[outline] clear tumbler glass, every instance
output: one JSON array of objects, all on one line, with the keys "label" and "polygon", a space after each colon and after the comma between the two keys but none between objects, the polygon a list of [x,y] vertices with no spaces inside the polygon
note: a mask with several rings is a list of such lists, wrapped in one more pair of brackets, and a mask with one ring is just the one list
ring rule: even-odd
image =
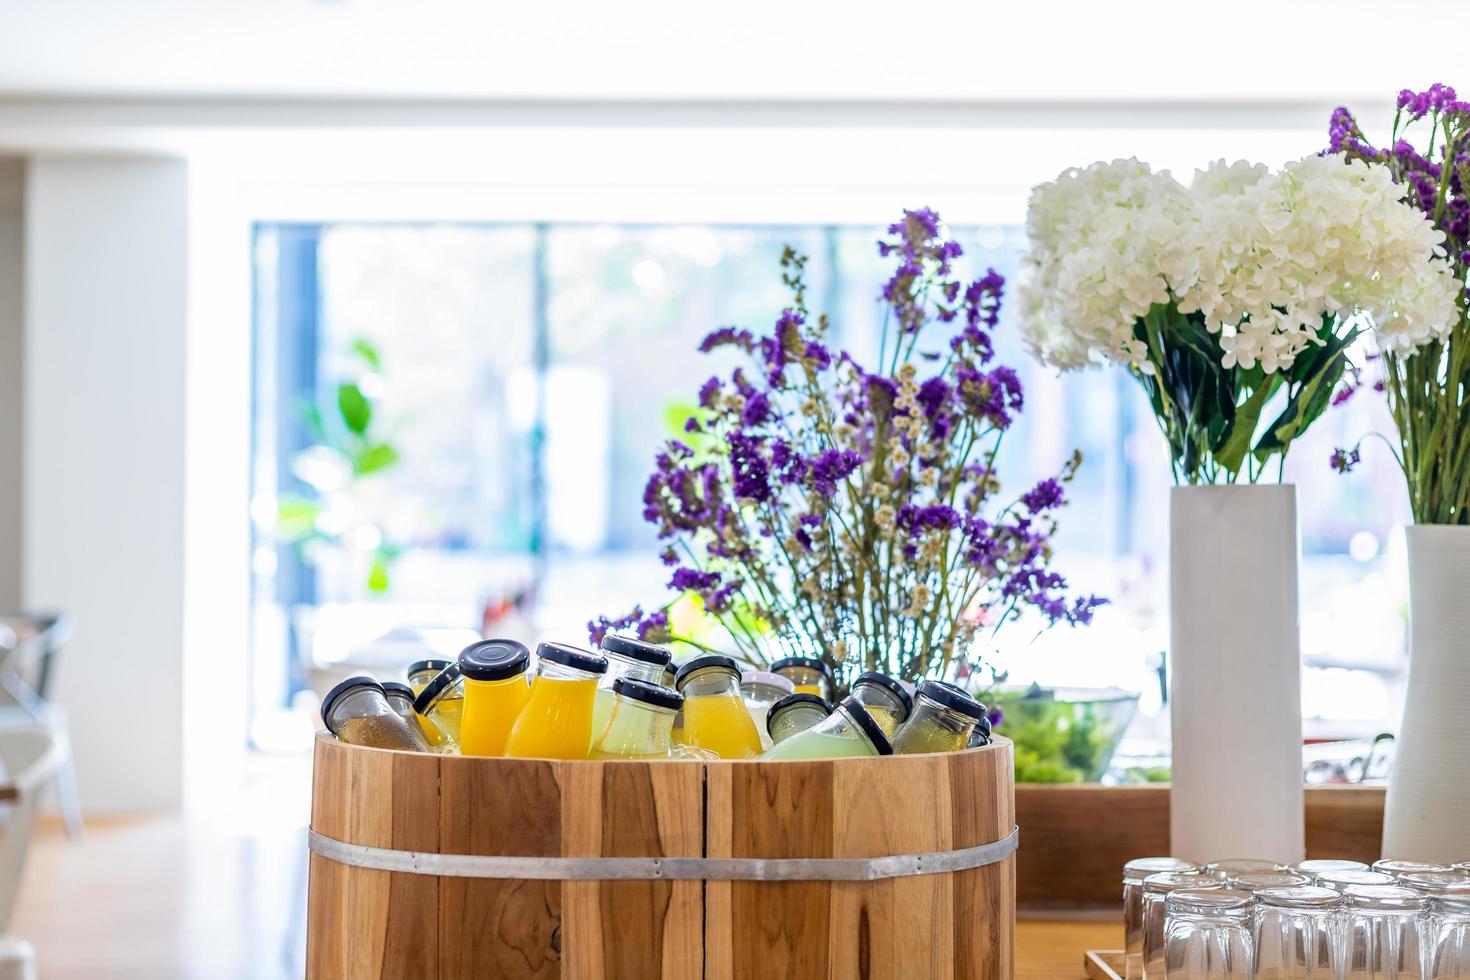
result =
[{"label": "clear tumbler glass", "polygon": [[1249,858],[1237,858],[1216,861],[1206,864],[1200,869],[1202,874],[1215,877],[1223,881],[1233,875],[1290,871],[1290,867],[1273,861]]},{"label": "clear tumbler glass", "polygon": [[1361,861],[1341,859],[1309,859],[1298,863],[1293,870],[1315,879],[1321,874],[1348,871],[1370,871],[1370,866]]},{"label": "clear tumbler glass", "polygon": [[1125,939],[1125,980],[1140,980],[1143,974],[1143,881],[1151,875],[1164,872],[1193,873],[1197,871],[1197,865],[1181,859],[1169,857],[1149,857],[1131,860],[1124,866],[1123,881],[1123,896]]},{"label": "clear tumbler glass", "polygon": [[1470,885],[1447,885],[1429,896],[1430,912],[1426,928],[1427,967],[1425,975],[1432,980],[1470,980]]},{"label": "clear tumbler glass", "polygon": [[1242,890],[1254,893],[1266,888],[1298,887],[1312,883],[1307,876],[1293,872],[1266,872],[1264,873],[1238,874],[1229,876],[1225,881],[1225,888]]},{"label": "clear tumbler glass", "polygon": [[1141,977],[1145,980],[1166,980],[1165,952],[1165,900],[1170,893],[1179,889],[1210,890],[1223,888],[1221,883],[1196,873],[1182,872],[1162,872],[1148,876],[1143,882],[1143,965]]},{"label": "clear tumbler glass", "polygon": [[1251,894],[1245,891],[1228,889],[1185,889],[1174,890],[1166,899],[1165,961],[1167,980],[1252,980]]},{"label": "clear tumbler glass", "polygon": [[1290,888],[1264,889],[1255,893],[1256,903],[1253,914],[1253,932],[1255,959],[1255,977],[1259,980],[1338,980],[1341,960],[1339,914],[1343,897],[1333,890],[1314,886],[1300,886]]},{"label": "clear tumbler glass", "polygon": [[1344,980],[1417,980],[1423,976],[1423,932],[1429,899],[1408,887],[1380,886],[1350,886],[1344,893],[1346,944],[1344,966]]},{"label": "clear tumbler glass", "polygon": [[1341,893],[1351,887],[1374,886],[1390,886],[1396,883],[1393,876],[1382,872],[1353,870],[1325,873],[1316,876],[1315,883],[1322,887],[1330,888]]}]

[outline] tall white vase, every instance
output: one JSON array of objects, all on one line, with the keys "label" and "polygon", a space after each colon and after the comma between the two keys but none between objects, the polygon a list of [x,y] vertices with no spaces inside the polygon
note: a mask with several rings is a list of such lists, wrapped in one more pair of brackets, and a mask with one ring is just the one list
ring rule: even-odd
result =
[{"label": "tall white vase", "polygon": [[1439,862],[1470,861],[1470,526],[1416,525],[1407,528],[1410,610],[1410,668],[1407,696],[1386,803],[1383,854],[1390,857]]},{"label": "tall white vase", "polygon": [[1173,855],[1192,860],[1259,858],[1294,863],[1304,858],[1304,811],[1298,607],[1298,534],[1294,486],[1288,485],[1174,487],[1170,502],[1170,630],[1172,754],[1171,833]]}]

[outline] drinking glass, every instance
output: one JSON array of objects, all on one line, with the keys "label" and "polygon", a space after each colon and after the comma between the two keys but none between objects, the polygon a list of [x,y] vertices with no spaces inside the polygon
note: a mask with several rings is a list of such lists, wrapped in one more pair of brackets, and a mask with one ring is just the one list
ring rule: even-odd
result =
[{"label": "drinking glass", "polygon": [[1345,943],[1344,980],[1417,980],[1423,976],[1424,960],[1422,937],[1428,900],[1424,895],[1404,886],[1350,886],[1344,893],[1346,939]]},{"label": "drinking glass", "polygon": [[1190,862],[1170,857],[1149,857],[1131,860],[1124,866],[1123,883],[1123,895],[1125,938],[1125,980],[1140,980],[1143,974],[1143,881],[1150,875],[1163,872],[1192,873],[1197,872],[1197,866]]},{"label": "drinking glass", "polygon": [[1266,888],[1296,887],[1311,884],[1311,880],[1305,875],[1293,872],[1263,872],[1265,873],[1237,874],[1226,877],[1225,888],[1242,890],[1253,893]]},{"label": "drinking glass", "polygon": [[1143,963],[1141,977],[1145,980],[1166,980],[1165,949],[1165,923],[1166,919],[1165,900],[1170,893],[1179,889],[1210,890],[1222,888],[1221,882],[1196,873],[1180,872],[1162,872],[1148,876],[1143,883]]},{"label": "drinking glass", "polygon": [[1368,864],[1360,861],[1341,859],[1309,859],[1299,863],[1292,869],[1299,873],[1307,875],[1315,880],[1320,874],[1347,871],[1366,871],[1371,870]]},{"label": "drinking glass", "polygon": [[1420,861],[1389,859],[1381,859],[1373,863],[1372,870],[1389,874],[1396,878],[1400,875],[1408,873],[1423,873],[1450,872],[1452,868],[1445,865]]},{"label": "drinking glass", "polygon": [[1350,887],[1365,886],[1390,886],[1396,883],[1393,876],[1383,872],[1352,870],[1346,871],[1327,872],[1316,875],[1314,882],[1316,885],[1332,889],[1341,893]]},{"label": "drinking glass", "polygon": [[1218,878],[1223,881],[1232,875],[1259,873],[1272,873],[1292,870],[1289,866],[1268,860],[1245,858],[1237,858],[1215,861],[1204,865],[1200,870],[1202,874]]},{"label": "drinking glass", "polygon": [[1165,946],[1166,977],[1170,980],[1252,980],[1252,943],[1250,922],[1252,897],[1247,891],[1218,888],[1190,889],[1182,888],[1169,893],[1164,903],[1166,915]]},{"label": "drinking glass", "polygon": [[1255,977],[1259,980],[1337,980],[1341,958],[1339,950],[1339,911],[1342,906],[1342,896],[1333,890],[1316,886],[1299,886],[1289,888],[1263,889],[1255,893],[1256,904],[1253,913],[1253,937],[1255,957]]},{"label": "drinking glass", "polygon": [[1470,980],[1470,886],[1448,886],[1429,896],[1430,912],[1425,931],[1426,959],[1426,977],[1432,980]]}]

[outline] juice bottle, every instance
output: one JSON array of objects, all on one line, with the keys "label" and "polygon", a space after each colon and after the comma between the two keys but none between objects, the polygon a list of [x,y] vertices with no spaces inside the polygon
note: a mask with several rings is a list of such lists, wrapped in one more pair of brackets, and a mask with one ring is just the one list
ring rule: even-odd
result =
[{"label": "juice bottle", "polygon": [[676,682],[679,691],[684,697],[684,742],[712,751],[724,759],[754,758],[761,753],[761,740],[739,690],[741,673],[734,659],[715,654],[696,657],[686,662],[678,671]]},{"label": "juice bottle", "polygon": [[857,699],[850,697],[840,702],[832,714],[818,724],[783,741],[764,754],[762,759],[779,760],[801,760],[890,755],[895,751],[875,719]]},{"label": "juice bottle", "polygon": [[417,721],[413,711],[414,692],[406,683],[394,681],[385,681],[381,683],[390,706],[401,716],[417,725]]},{"label": "juice bottle", "polygon": [[321,716],[327,729],[344,742],[377,748],[424,752],[427,747],[419,731],[389,704],[382,685],[371,677],[359,675],[347,678],[329,691],[322,703]]},{"label": "juice bottle", "polygon": [[966,748],[973,730],[986,711],[985,706],[953,685],[927,680],[917,688],[915,708],[910,718],[899,730],[893,741],[894,752],[901,754],[917,754],[953,751]]},{"label": "juice bottle", "polygon": [[778,700],[771,708],[767,718],[767,728],[772,744],[778,744],[820,723],[830,715],[833,709],[829,703],[819,696],[806,693],[793,693]]},{"label": "juice bottle", "polygon": [[766,726],[770,709],[777,701],[793,692],[794,686],[790,680],[774,673],[761,671],[750,671],[742,673],[741,688],[742,696],[755,724],[764,749],[770,749],[772,742]]},{"label": "juice bottle", "polygon": [[[669,663],[664,667],[662,685],[671,690],[677,690],[676,678],[679,665],[671,659]],[[675,744],[677,745],[683,742],[683,723],[684,719],[682,706],[675,715],[673,722],[672,737]]]},{"label": "juice bottle", "polygon": [[669,758],[673,750],[671,734],[674,715],[683,704],[683,696],[660,685],[622,676],[614,681],[612,711],[607,725],[591,749],[590,759],[630,758],[637,759]]},{"label": "juice bottle", "polygon": [[444,745],[457,746],[460,742],[464,689],[460,668],[457,664],[450,664],[436,675],[415,698],[414,709],[431,745],[437,746]]},{"label": "juice bottle", "polygon": [[530,659],[529,649],[514,640],[492,639],[473,644],[459,654],[459,666],[464,682],[464,705],[461,723],[460,747],[462,755],[503,756],[510,730],[529,698],[530,692],[526,676]]},{"label": "juice bottle", "polygon": [[802,657],[788,657],[777,660],[770,665],[772,671],[792,681],[795,693],[804,693],[816,695],[830,700],[832,696],[832,679],[829,667],[821,659]]},{"label": "juice bottle", "polygon": [[862,703],[890,740],[912,711],[913,701],[910,695],[897,680],[881,672],[869,671],[858,675],[851,688],[851,696]]},{"label": "juice bottle", "polygon": [[631,637],[609,634],[601,641],[601,651],[608,663],[608,669],[599,681],[594,704],[592,724],[592,741],[596,741],[608,723],[615,697],[613,687],[618,678],[625,677],[656,684],[660,681],[671,658],[668,649]]},{"label": "juice bottle", "polygon": [[451,664],[451,661],[440,659],[424,659],[410,664],[407,670],[407,677],[409,685],[415,697],[426,687],[431,680]]},{"label": "juice bottle", "polygon": [[529,698],[510,731],[505,750],[507,756],[526,758],[587,759],[590,746],[593,704],[599,678],[607,670],[607,661],[600,655],[565,644],[546,642],[538,645],[536,673],[531,683]]}]

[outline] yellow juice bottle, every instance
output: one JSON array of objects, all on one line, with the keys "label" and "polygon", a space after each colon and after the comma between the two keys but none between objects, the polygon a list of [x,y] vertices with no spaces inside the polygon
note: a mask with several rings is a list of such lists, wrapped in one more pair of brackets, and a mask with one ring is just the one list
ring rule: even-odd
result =
[{"label": "yellow juice bottle", "polygon": [[762,742],[740,692],[741,672],[733,659],[720,655],[705,655],[688,660],[679,670],[676,682],[684,700],[683,742],[715,752],[721,759],[753,758],[761,754]]},{"label": "yellow juice bottle", "polygon": [[541,643],[537,649],[538,662],[527,702],[511,728],[504,755],[523,758],[586,759],[590,748],[593,704],[599,678],[607,670],[607,661],[599,655],[560,643]]},{"label": "yellow juice bottle", "polygon": [[794,692],[816,695],[830,701],[832,697],[832,680],[830,670],[824,662],[817,658],[797,657],[781,658],[771,664],[771,671],[791,681],[794,686]]},{"label": "yellow juice bottle", "polygon": [[458,664],[451,664],[433,678],[415,698],[414,710],[431,745],[439,746],[447,744],[457,746],[460,740],[464,691],[463,680]]},{"label": "yellow juice bottle", "polygon": [[913,699],[899,682],[885,674],[874,671],[868,671],[858,675],[852,685],[851,696],[865,707],[870,715],[879,725],[887,737],[892,738],[907,719],[913,708]]},{"label": "yellow juice bottle", "polygon": [[666,648],[632,637],[608,633],[600,643],[601,652],[609,666],[599,681],[593,709],[592,742],[596,741],[607,726],[615,700],[613,688],[616,681],[623,677],[658,685],[672,656]]},{"label": "yellow juice bottle", "polygon": [[529,698],[530,692],[526,676],[530,659],[529,649],[514,640],[492,639],[473,644],[460,653],[459,665],[464,681],[463,713],[460,726],[460,747],[462,755],[503,756],[510,731]]},{"label": "yellow juice bottle", "polygon": [[418,696],[431,680],[451,664],[450,660],[436,659],[426,659],[411,663],[406,672],[409,686],[414,696]]},{"label": "yellow juice bottle", "polygon": [[980,719],[985,716],[986,710],[982,704],[955,686],[936,681],[926,681],[917,688],[914,712],[893,739],[894,752],[900,754],[917,754],[956,751],[967,747],[972,733]]}]

